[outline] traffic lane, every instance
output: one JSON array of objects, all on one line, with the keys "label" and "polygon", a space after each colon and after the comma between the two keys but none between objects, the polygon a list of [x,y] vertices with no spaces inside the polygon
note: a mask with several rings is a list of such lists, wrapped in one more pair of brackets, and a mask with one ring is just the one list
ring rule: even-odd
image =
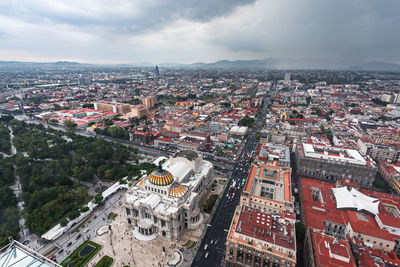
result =
[{"label": "traffic lane", "polygon": [[[228,234],[223,230],[229,229],[230,225],[236,206],[238,203],[240,198],[239,195],[235,195],[232,202],[232,205],[225,209],[216,216],[217,223],[211,224],[211,229],[209,230],[209,234],[206,235],[200,247],[197,256],[196,254],[197,261],[201,261],[203,264],[207,263],[207,266],[211,266],[215,263],[218,263],[222,258],[222,254],[221,254],[224,250],[226,235]],[[210,246],[212,247],[216,246],[211,244],[212,239],[214,244],[217,239],[218,241],[217,249],[210,250]],[[205,253],[209,253],[208,257],[204,258]],[[225,202],[228,200],[225,196]],[[207,243],[207,249],[204,248]],[[200,266],[206,266],[205,264]],[[204,259],[200,259],[203,257]]]},{"label": "traffic lane", "polygon": [[[211,225],[211,229],[207,229],[206,234],[201,243],[201,245],[195,258],[192,265],[195,266],[208,266],[219,265],[221,259],[224,252],[219,250],[220,249],[210,251],[207,258],[203,258],[203,255],[208,252],[204,248],[205,244],[207,244],[207,250],[208,248],[208,244],[210,244],[213,237],[218,240],[219,240],[220,246],[225,243],[226,233],[223,229],[229,229],[230,225],[233,215],[235,209],[240,199],[240,193],[243,187],[238,188],[238,193],[233,197],[232,204],[221,212],[220,211],[223,205],[228,201],[226,195],[229,188],[232,184],[232,180],[236,180],[237,182],[240,180],[238,166],[237,161],[242,158],[245,150],[249,150],[250,148],[254,148],[256,141],[253,135],[258,128],[253,129],[249,138],[246,140],[245,147],[242,151],[237,160],[232,173],[232,178],[225,189],[223,199],[219,203],[214,215],[211,220],[212,224]],[[214,224],[217,219],[218,222],[216,226]],[[258,117],[258,121],[259,120],[263,119]],[[221,255],[217,253],[222,252]],[[262,114],[262,117],[266,114]]]}]

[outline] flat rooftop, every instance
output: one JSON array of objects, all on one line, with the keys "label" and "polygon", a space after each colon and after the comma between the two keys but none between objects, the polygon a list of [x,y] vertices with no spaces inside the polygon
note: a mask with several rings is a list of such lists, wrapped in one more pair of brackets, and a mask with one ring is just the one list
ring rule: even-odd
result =
[{"label": "flat rooftop", "polygon": [[317,266],[327,266],[355,267],[356,265],[355,261],[352,255],[351,249],[347,241],[335,239],[329,236],[315,232],[311,230],[311,236],[313,244],[316,263],[317,261]]},{"label": "flat rooftop", "polygon": [[235,233],[243,235],[250,237],[283,247],[294,250],[295,248],[295,233],[294,226],[288,223],[284,223],[275,217],[258,209],[253,208],[246,206],[242,206],[237,223],[235,225]]},{"label": "flat rooftop", "polygon": [[333,161],[364,166],[368,164],[366,160],[357,150],[343,148],[339,147],[324,145],[320,145],[305,143],[299,144],[300,156],[305,158],[309,158]]},{"label": "flat rooftop", "polygon": [[[383,239],[393,241],[394,235],[399,240],[400,232],[394,230],[400,227],[400,198],[399,196],[361,189],[358,190],[365,195],[379,200],[378,210],[379,212],[376,216],[366,210],[357,210],[353,208],[337,208],[336,199],[331,189],[336,188],[336,184],[300,177],[300,186],[302,194],[305,219],[306,225],[315,229],[324,230],[324,221],[329,221],[345,225],[350,224],[353,230],[360,233],[372,235]],[[378,224],[379,220],[384,227],[390,228],[394,231],[383,230]],[[345,180],[340,186],[347,186]],[[349,186],[355,184],[350,182]]]},{"label": "flat rooftop", "polygon": [[252,164],[247,181],[243,190],[243,192],[247,193],[252,195],[252,189],[257,181],[258,180],[262,182],[272,184],[274,185],[279,184],[283,184],[283,193],[284,195],[283,200],[287,202],[292,202],[291,185],[291,169],[282,167],[263,164],[259,166]]}]

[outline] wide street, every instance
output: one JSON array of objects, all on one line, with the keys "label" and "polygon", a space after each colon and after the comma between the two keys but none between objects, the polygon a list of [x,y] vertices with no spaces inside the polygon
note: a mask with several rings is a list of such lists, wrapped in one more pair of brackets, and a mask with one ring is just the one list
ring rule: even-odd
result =
[{"label": "wide street", "polygon": [[[239,202],[242,188],[241,183],[242,179],[247,177],[247,165],[242,165],[238,162],[243,162],[246,153],[256,149],[257,142],[256,134],[262,127],[262,121],[265,119],[270,99],[265,95],[261,113],[257,117],[254,126],[249,134],[248,138],[244,147],[234,166],[232,173],[232,177],[229,181],[225,190],[211,220],[207,231],[201,243],[196,256],[192,264],[193,267],[212,266],[221,266],[224,261],[225,247],[226,236],[236,207]],[[240,185],[239,187],[235,186],[238,189],[233,189],[234,195],[232,201],[227,196],[229,189],[234,181],[236,185]],[[275,87],[275,83],[271,88],[272,91]]]}]

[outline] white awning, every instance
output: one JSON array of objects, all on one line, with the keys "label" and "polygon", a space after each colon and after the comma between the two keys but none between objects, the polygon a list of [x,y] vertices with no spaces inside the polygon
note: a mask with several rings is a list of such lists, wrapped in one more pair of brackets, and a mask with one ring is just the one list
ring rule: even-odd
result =
[{"label": "white awning", "polygon": [[357,189],[353,188],[349,191],[346,187],[334,188],[331,189],[335,197],[336,203],[336,208],[341,209],[347,208],[352,209],[357,209],[358,212],[362,210],[367,211],[375,215],[379,214],[379,210],[378,208],[380,200],[375,198],[370,197],[358,191]]}]

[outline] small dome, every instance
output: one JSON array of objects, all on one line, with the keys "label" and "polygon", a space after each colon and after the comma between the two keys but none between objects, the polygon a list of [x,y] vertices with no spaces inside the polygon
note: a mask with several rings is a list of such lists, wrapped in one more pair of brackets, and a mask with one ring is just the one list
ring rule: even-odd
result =
[{"label": "small dome", "polygon": [[176,197],[182,197],[188,190],[187,186],[182,185],[176,182],[171,186],[171,187],[169,191],[169,196]]},{"label": "small dome", "polygon": [[143,177],[139,182],[139,186],[142,187],[143,187],[144,181]]},{"label": "small dome", "polygon": [[155,185],[162,186],[170,185],[173,181],[173,175],[169,172],[165,170],[155,170],[150,174],[148,178],[149,182]]}]

